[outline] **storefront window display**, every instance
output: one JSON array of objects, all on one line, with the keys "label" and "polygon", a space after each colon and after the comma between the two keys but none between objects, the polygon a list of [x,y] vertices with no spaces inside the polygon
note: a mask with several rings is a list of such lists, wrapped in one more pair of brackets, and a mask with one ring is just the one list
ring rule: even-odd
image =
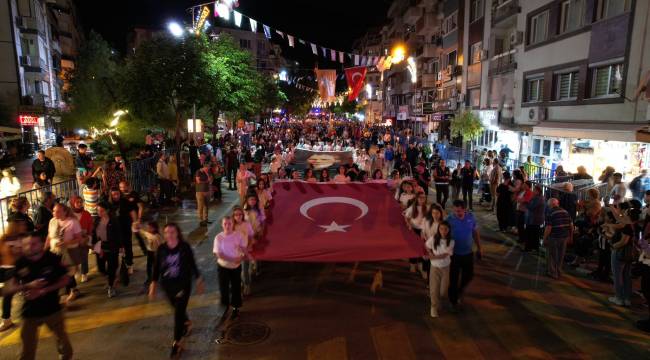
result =
[{"label": "storefront window display", "polygon": [[624,175],[624,180],[629,180],[640,172],[643,168],[648,168],[649,159],[650,144],[613,141],[574,139],[571,144],[571,150],[567,161],[565,165],[565,169],[572,172],[576,171],[576,168],[581,165],[586,167],[588,173],[597,178],[607,166],[611,166]]}]

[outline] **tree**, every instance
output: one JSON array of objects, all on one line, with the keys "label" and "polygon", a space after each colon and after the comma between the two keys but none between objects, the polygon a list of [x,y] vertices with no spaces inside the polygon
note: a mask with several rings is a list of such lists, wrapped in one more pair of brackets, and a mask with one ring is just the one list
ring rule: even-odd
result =
[{"label": "tree", "polygon": [[287,103],[289,99],[286,95],[280,88],[277,81],[270,76],[266,75],[262,75],[261,80],[261,90],[259,98],[257,99],[258,111],[268,115],[268,112]]},{"label": "tree", "polygon": [[353,115],[357,113],[359,108],[358,103],[355,101],[348,101],[347,98],[339,105],[334,105],[331,109],[332,113],[339,116],[344,115],[351,114]]},{"label": "tree", "polygon": [[114,56],[108,43],[97,33],[91,32],[88,39],[81,47],[74,69],[69,75],[70,87],[63,95],[71,110],[61,115],[63,124],[67,128],[105,128],[111,120],[111,115],[118,107],[117,86],[116,82],[120,67]]},{"label": "tree", "polygon": [[253,58],[250,52],[241,49],[228,34],[221,34],[217,39],[208,43],[204,54],[205,64],[205,88],[198,100],[199,105],[206,108],[212,115],[213,120],[216,130],[216,123],[221,112],[231,112],[241,116],[251,115],[259,111],[259,100],[262,96],[263,82],[253,63]]},{"label": "tree", "polygon": [[126,66],[121,78],[122,101],[132,112],[135,117],[164,125],[170,120],[174,124],[176,143],[179,150],[184,116],[193,106],[206,97],[206,91],[210,88],[205,84],[210,80],[207,70],[209,64],[205,55],[209,48],[209,40],[204,36],[189,36],[183,39],[178,39],[166,34],[154,36],[151,40],[142,43],[133,56],[127,59]]},{"label": "tree", "polygon": [[450,130],[452,138],[457,137],[461,137],[465,143],[478,138],[484,130],[484,127],[480,119],[474,114],[470,111],[464,111],[460,116],[455,118],[451,120],[451,125]]},{"label": "tree", "polygon": [[285,106],[288,113],[297,116],[303,116],[308,114],[316,97],[316,93],[297,88],[285,82],[280,82],[280,89],[286,96],[288,100]]}]

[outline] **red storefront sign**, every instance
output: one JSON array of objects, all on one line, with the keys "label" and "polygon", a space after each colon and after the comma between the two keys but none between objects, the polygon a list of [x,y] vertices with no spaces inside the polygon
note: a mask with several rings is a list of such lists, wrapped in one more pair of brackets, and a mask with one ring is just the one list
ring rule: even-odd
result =
[{"label": "red storefront sign", "polygon": [[28,115],[19,115],[19,123],[24,126],[33,126],[38,125],[38,119],[40,119],[36,116]]}]

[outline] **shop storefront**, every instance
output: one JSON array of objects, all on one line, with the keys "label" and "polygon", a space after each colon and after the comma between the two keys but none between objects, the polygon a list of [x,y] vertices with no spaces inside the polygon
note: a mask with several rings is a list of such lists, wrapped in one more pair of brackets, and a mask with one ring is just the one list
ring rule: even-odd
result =
[{"label": "shop storefront", "polygon": [[473,113],[479,117],[485,129],[478,139],[475,140],[473,144],[474,148],[500,151],[503,149],[510,149],[509,156],[511,158],[516,158],[520,152],[522,136],[524,136],[522,132],[500,128],[500,115],[499,110],[491,109],[489,110],[474,110]]},{"label": "shop storefront", "polygon": [[612,166],[617,171],[623,173],[625,179],[630,179],[639,173],[641,169],[648,168],[650,164],[650,144],[640,141],[637,133],[641,126],[632,124],[603,124],[591,123],[582,128],[582,124],[545,122],[535,127],[531,138],[530,151],[531,155],[545,156],[556,164],[562,165],[566,171],[575,172],[578,166],[584,166],[589,174],[597,178],[607,166]]}]

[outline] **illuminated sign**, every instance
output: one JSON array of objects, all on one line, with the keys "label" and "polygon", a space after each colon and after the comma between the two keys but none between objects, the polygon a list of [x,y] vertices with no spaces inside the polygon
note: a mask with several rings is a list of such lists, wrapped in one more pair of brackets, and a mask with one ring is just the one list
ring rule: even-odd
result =
[{"label": "illuminated sign", "polygon": [[206,6],[205,5],[202,9],[197,23],[195,29],[196,34],[198,35],[203,27],[210,13],[210,9]]},{"label": "illuminated sign", "polygon": [[19,118],[19,123],[24,126],[31,126],[38,125],[38,118],[37,116],[25,115],[20,115]]}]

